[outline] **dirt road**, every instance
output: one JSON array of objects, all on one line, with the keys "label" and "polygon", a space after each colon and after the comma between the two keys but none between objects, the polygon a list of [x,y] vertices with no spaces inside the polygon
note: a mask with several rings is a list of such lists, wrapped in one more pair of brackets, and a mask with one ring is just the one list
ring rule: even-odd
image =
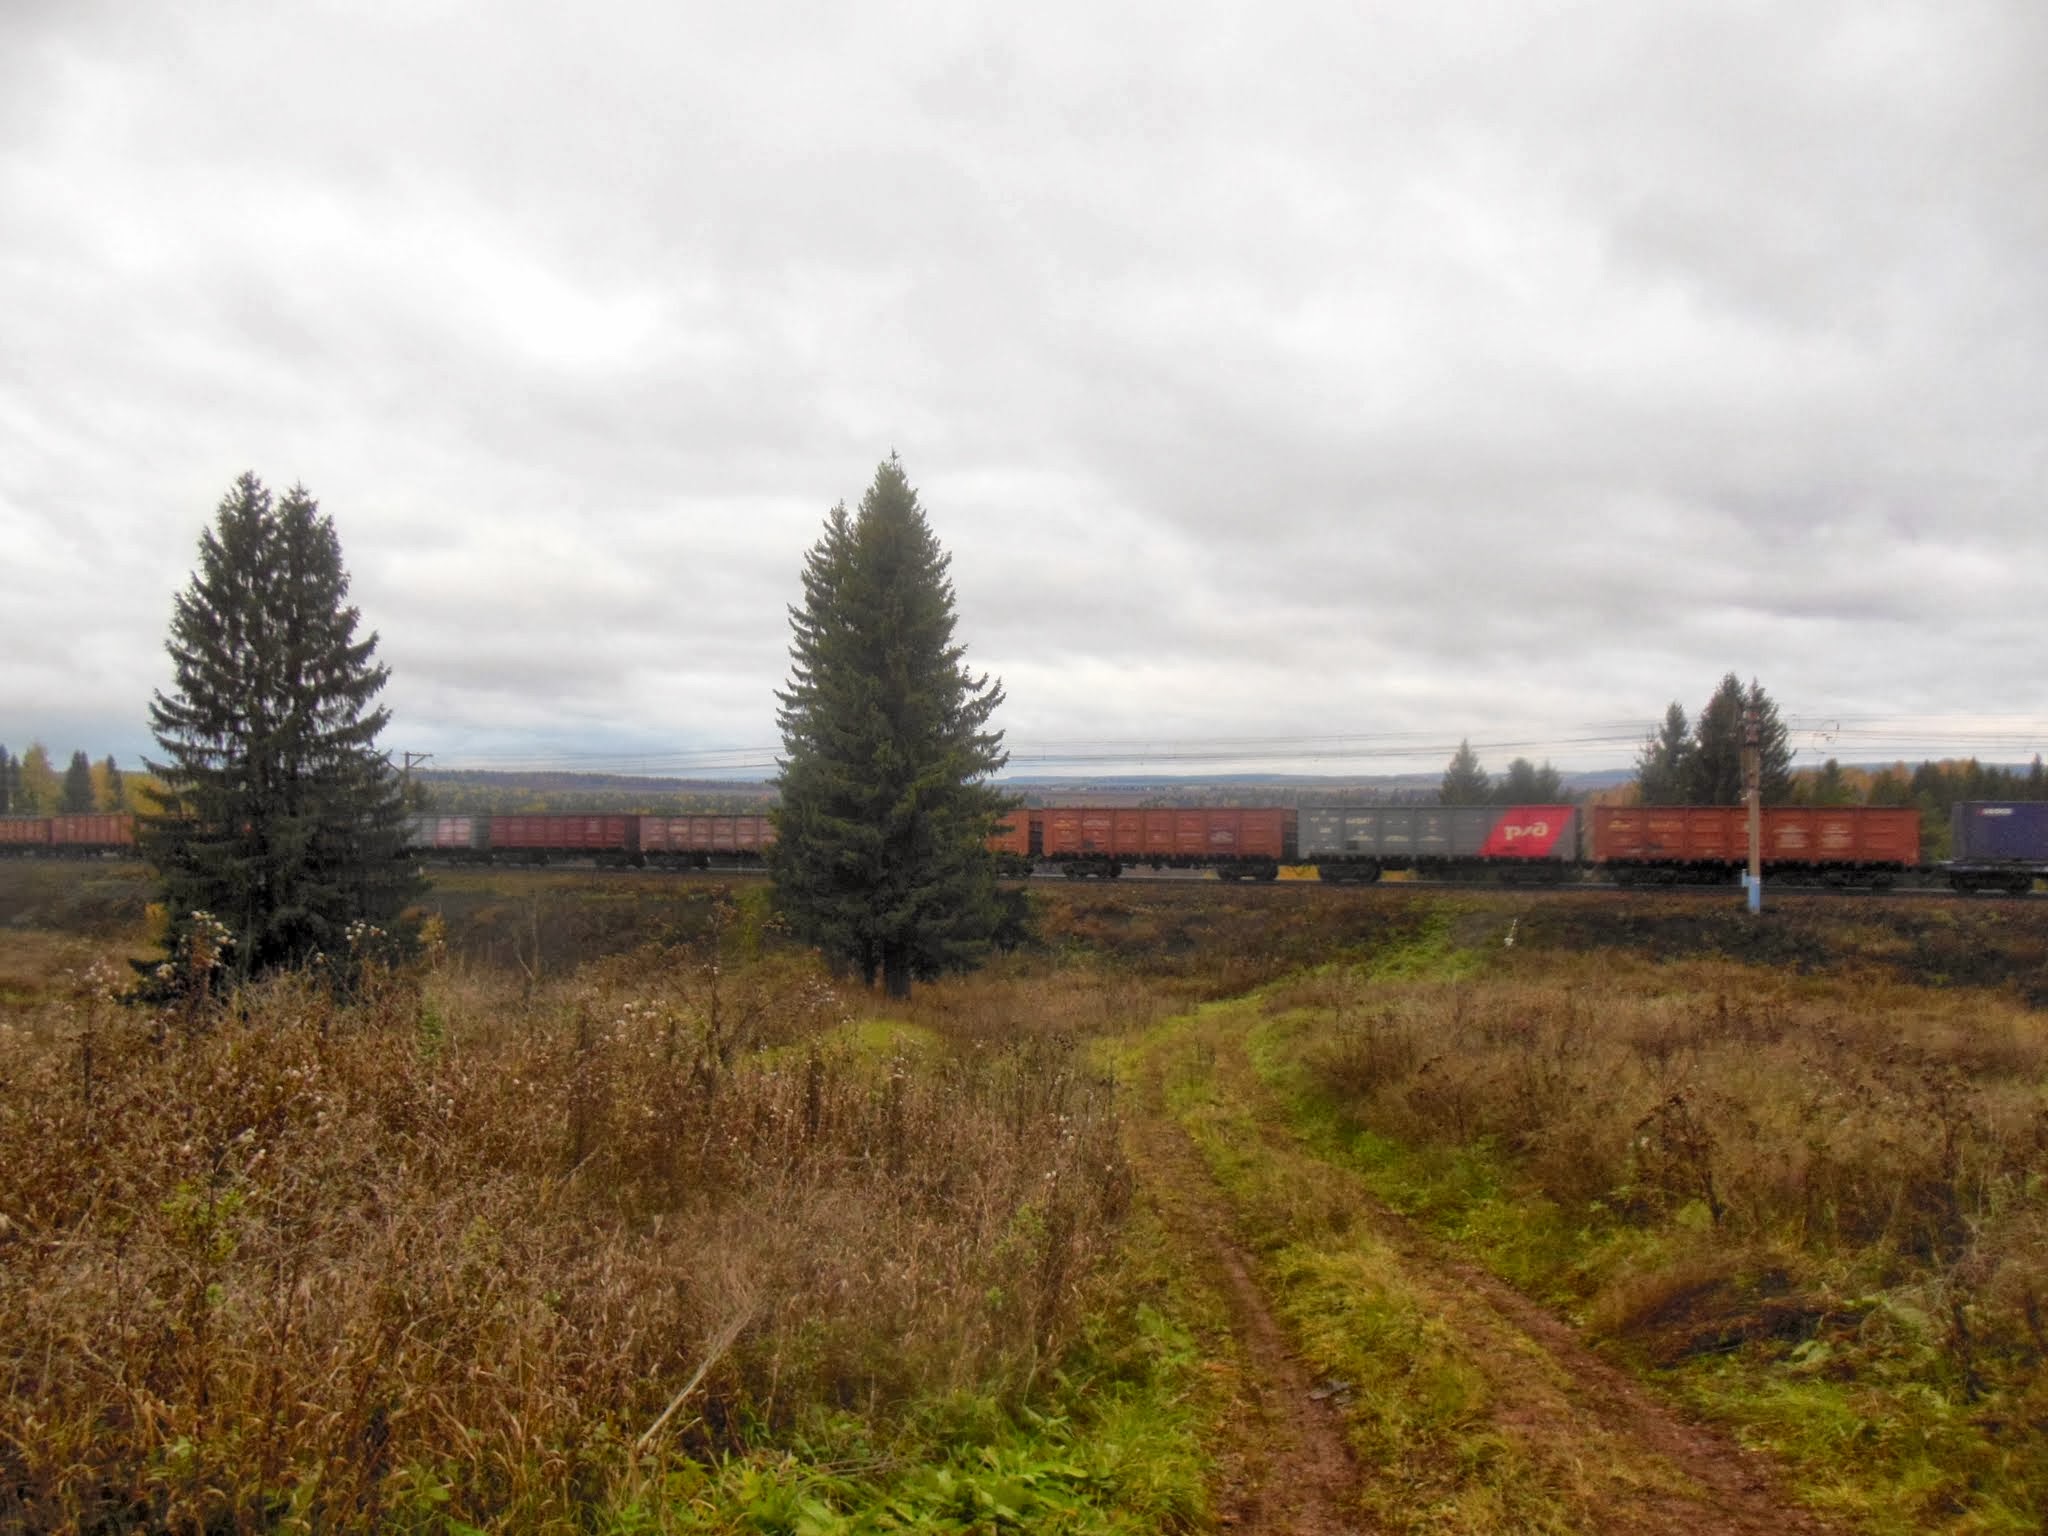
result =
[{"label": "dirt road", "polygon": [[1589,1350],[1569,1324],[1470,1264],[1381,1204],[1354,1175],[1315,1154],[1286,1124],[1252,1068],[1228,1012],[1210,1011],[1157,1032],[1140,1059],[1129,1145],[1145,1188],[1180,1248],[1180,1260],[1216,1294],[1231,1323],[1221,1362],[1232,1400],[1220,1430],[1216,1502],[1224,1529],[1255,1532],[1595,1532],[1814,1536],[1837,1529],[1789,1500],[1771,1465],[1718,1432],[1687,1421],[1659,1396]]}]

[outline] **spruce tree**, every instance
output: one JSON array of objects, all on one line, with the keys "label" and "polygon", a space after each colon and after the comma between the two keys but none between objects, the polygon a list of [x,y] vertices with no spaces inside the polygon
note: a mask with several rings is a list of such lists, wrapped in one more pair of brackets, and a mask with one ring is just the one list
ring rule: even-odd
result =
[{"label": "spruce tree", "polygon": [[125,811],[128,807],[125,782],[113,756],[109,754],[102,765],[103,771],[105,803],[102,809],[112,812]]},{"label": "spruce tree", "polygon": [[13,761],[5,745],[0,745],[0,815],[11,814],[14,799],[13,788],[14,770]]},{"label": "spruce tree", "polygon": [[1746,709],[1756,707],[1760,725],[1760,785],[1763,804],[1785,804],[1791,793],[1790,750],[1787,733],[1778,716],[1776,705],[1754,679],[1746,691],[1732,671],[1725,677],[1696,720],[1692,759],[1688,767],[1689,803],[1705,805],[1739,805],[1745,801],[1745,789],[1742,765]]},{"label": "spruce tree", "polygon": [[913,980],[971,966],[986,954],[1002,916],[986,839],[1011,803],[987,782],[1008,758],[988,721],[1004,697],[999,683],[969,672],[954,636],[956,617],[948,563],[898,459],[882,463],[855,516],[838,504],[803,562],[803,604],[792,608],[792,667],[788,687],[777,692],[783,745],[776,841],[769,858],[779,906],[796,933],[872,983],[879,973],[890,997],[908,996]]},{"label": "spruce tree", "polygon": [[1491,794],[1491,776],[1481,767],[1468,739],[1463,739],[1449,762],[1440,784],[1439,799],[1443,805],[1477,805],[1487,803]]},{"label": "spruce tree", "polygon": [[405,852],[397,776],[373,746],[389,715],[373,703],[389,674],[374,658],[376,634],[357,638],[359,611],[346,603],[349,584],[335,528],[302,486],[276,500],[253,474],[244,474],[227,494],[200,542],[198,569],[174,606],[168,641],[176,688],[153,698],[150,723],[165,759],[146,764],[167,788],[166,815],[147,830],[145,847],[160,872],[174,955],[195,912],[208,912],[229,931],[229,972],[243,978],[324,955],[340,967],[362,942],[348,931],[358,920],[399,938],[396,923],[420,885]]},{"label": "spruce tree", "polygon": [[1685,804],[1690,793],[1693,744],[1689,721],[1682,705],[1675,701],[1669,705],[1662,725],[1647,738],[1638,757],[1637,776],[1640,803],[1646,805]]},{"label": "spruce tree", "polygon": [[90,813],[95,807],[90,759],[82,750],[75,750],[70,759],[63,779],[59,802],[59,813],[69,815]]}]

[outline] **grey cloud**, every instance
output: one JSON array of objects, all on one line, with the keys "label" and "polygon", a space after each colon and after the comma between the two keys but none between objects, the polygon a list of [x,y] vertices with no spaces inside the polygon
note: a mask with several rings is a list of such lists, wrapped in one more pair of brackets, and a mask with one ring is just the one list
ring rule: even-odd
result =
[{"label": "grey cloud", "polygon": [[[0,626],[9,698],[36,713],[87,697],[110,739],[162,680],[161,625],[213,502],[240,468],[308,484],[338,519],[366,618],[382,632],[402,728],[517,751],[519,742],[769,742],[799,564],[824,512],[899,447],[955,560],[969,659],[1004,676],[1018,739],[1410,730],[1451,742],[1485,722],[1531,731],[1693,707],[1731,664],[1811,712],[2041,710],[2029,654],[2047,453],[2047,22],[2025,6],[1964,4],[1299,8],[1262,18],[1057,6],[1011,20],[941,7],[644,8],[576,18],[515,5],[481,28],[464,6],[178,12],[12,6],[1,31],[0,271],[11,344],[0,360]],[[65,662],[45,637],[82,626],[100,638],[89,661]]]}]

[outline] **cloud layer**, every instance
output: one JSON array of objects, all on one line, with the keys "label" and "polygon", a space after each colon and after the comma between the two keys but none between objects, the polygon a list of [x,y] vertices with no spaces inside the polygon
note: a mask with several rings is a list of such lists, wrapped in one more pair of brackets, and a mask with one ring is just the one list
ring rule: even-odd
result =
[{"label": "cloud layer", "polygon": [[950,550],[971,659],[1003,677],[1020,758],[1141,740],[1155,763],[1218,741],[1294,768],[1474,740],[1538,742],[1571,764],[1617,763],[1673,696],[1697,705],[1725,669],[1758,675],[1801,723],[1850,722],[1828,748],[1855,758],[1909,736],[2018,756],[2044,743],[2040,578],[2048,563],[2048,12],[2012,3],[1312,6],[1238,15],[1203,7],[1046,5],[1005,19],[960,7],[365,5],[138,8],[105,3],[10,5],[0,42],[0,737],[137,752],[169,607],[212,506],[240,470],[310,486],[338,522],[360,600],[393,670],[394,744],[470,761],[707,763],[709,748],[769,749],[798,565],[825,512],[898,449]]}]

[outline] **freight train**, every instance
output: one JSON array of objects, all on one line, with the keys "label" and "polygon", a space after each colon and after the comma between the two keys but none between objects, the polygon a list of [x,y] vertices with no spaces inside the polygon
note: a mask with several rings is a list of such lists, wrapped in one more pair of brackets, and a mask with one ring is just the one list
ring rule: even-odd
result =
[{"label": "freight train", "polygon": [[0,856],[89,857],[133,855],[136,849],[135,818],[128,813],[91,813],[43,817],[0,815]]},{"label": "freight train", "polygon": [[[1731,879],[1748,861],[1747,811],[1732,807],[1552,806],[1162,808],[1066,806],[1017,810],[1001,823],[989,844],[1011,874],[1049,867],[1071,878],[1113,878],[1135,867],[1207,869],[1226,880],[1272,880],[1284,866],[1310,866],[1326,882],[1369,883],[1394,870],[1438,878],[1550,883],[1592,877],[1624,884],[1710,882]],[[2048,804],[1970,802],[1952,810],[1952,859],[1936,868],[1922,864],[1919,811],[1911,808],[1771,807],[1761,815],[1761,856],[1766,875],[1781,882],[1881,888],[1909,875],[1946,877],[1957,889],[2025,891],[2048,874]],[[777,835],[766,814],[660,816],[590,815],[414,817],[411,842],[424,856],[475,862],[542,862],[567,857],[611,865],[708,868],[756,866]]]},{"label": "freight train", "polygon": [[[1710,882],[1731,879],[1747,862],[1747,812],[1731,807],[1556,806],[1400,806],[1155,808],[1068,806],[1016,810],[989,841],[1009,874],[1049,867],[1074,878],[1113,878],[1132,867],[1210,869],[1225,880],[1272,880],[1283,866],[1310,866],[1324,882],[1368,883],[1397,870],[1434,878],[1543,882],[1599,878],[1622,884]],[[2026,892],[2048,875],[2048,802],[1964,802],[1952,807],[1950,859],[1935,867],[1921,863],[1919,812],[1911,808],[1772,807],[1762,812],[1762,859],[1766,875],[1781,882],[1883,887],[1909,875],[1943,877],[1958,890]],[[415,815],[408,819],[408,846],[425,861],[518,864],[573,860],[604,866],[697,868],[757,866],[776,835],[771,817],[761,813],[673,815],[603,814]],[[0,816],[0,856],[132,856],[137,845],[132,815]]]},{"label": "freight train", "polygon": [[[1031,853],[1062,863],[1068,872],[1114,875],[1127,863],[1211,864],[1224,878],[1272,878],[1283,864],[1312,866],[1324,881],[1367,883],[1392,870],[1435,878],[1554,882],[1595,873],[1618,883],[1711,881],[1730,877],[1747,863],[1747,812],[1727,807],[1624,807],[1547,804],[1515,806],[1361,806],[1282,811],[1157,812],[1066,809],[1024,813],[1044,829]],[[1772,808],[1763,814],[1761,848],[1764,869],[1781,881],[1880,886],[1921,867],[1919,812],[1909,808]],[[1189,853],[1198,839],[1177,825],[1172,843],[1162,841],[1154,819],[1175,820],[1210,817],[1213,846],[1207,856]]]}]

